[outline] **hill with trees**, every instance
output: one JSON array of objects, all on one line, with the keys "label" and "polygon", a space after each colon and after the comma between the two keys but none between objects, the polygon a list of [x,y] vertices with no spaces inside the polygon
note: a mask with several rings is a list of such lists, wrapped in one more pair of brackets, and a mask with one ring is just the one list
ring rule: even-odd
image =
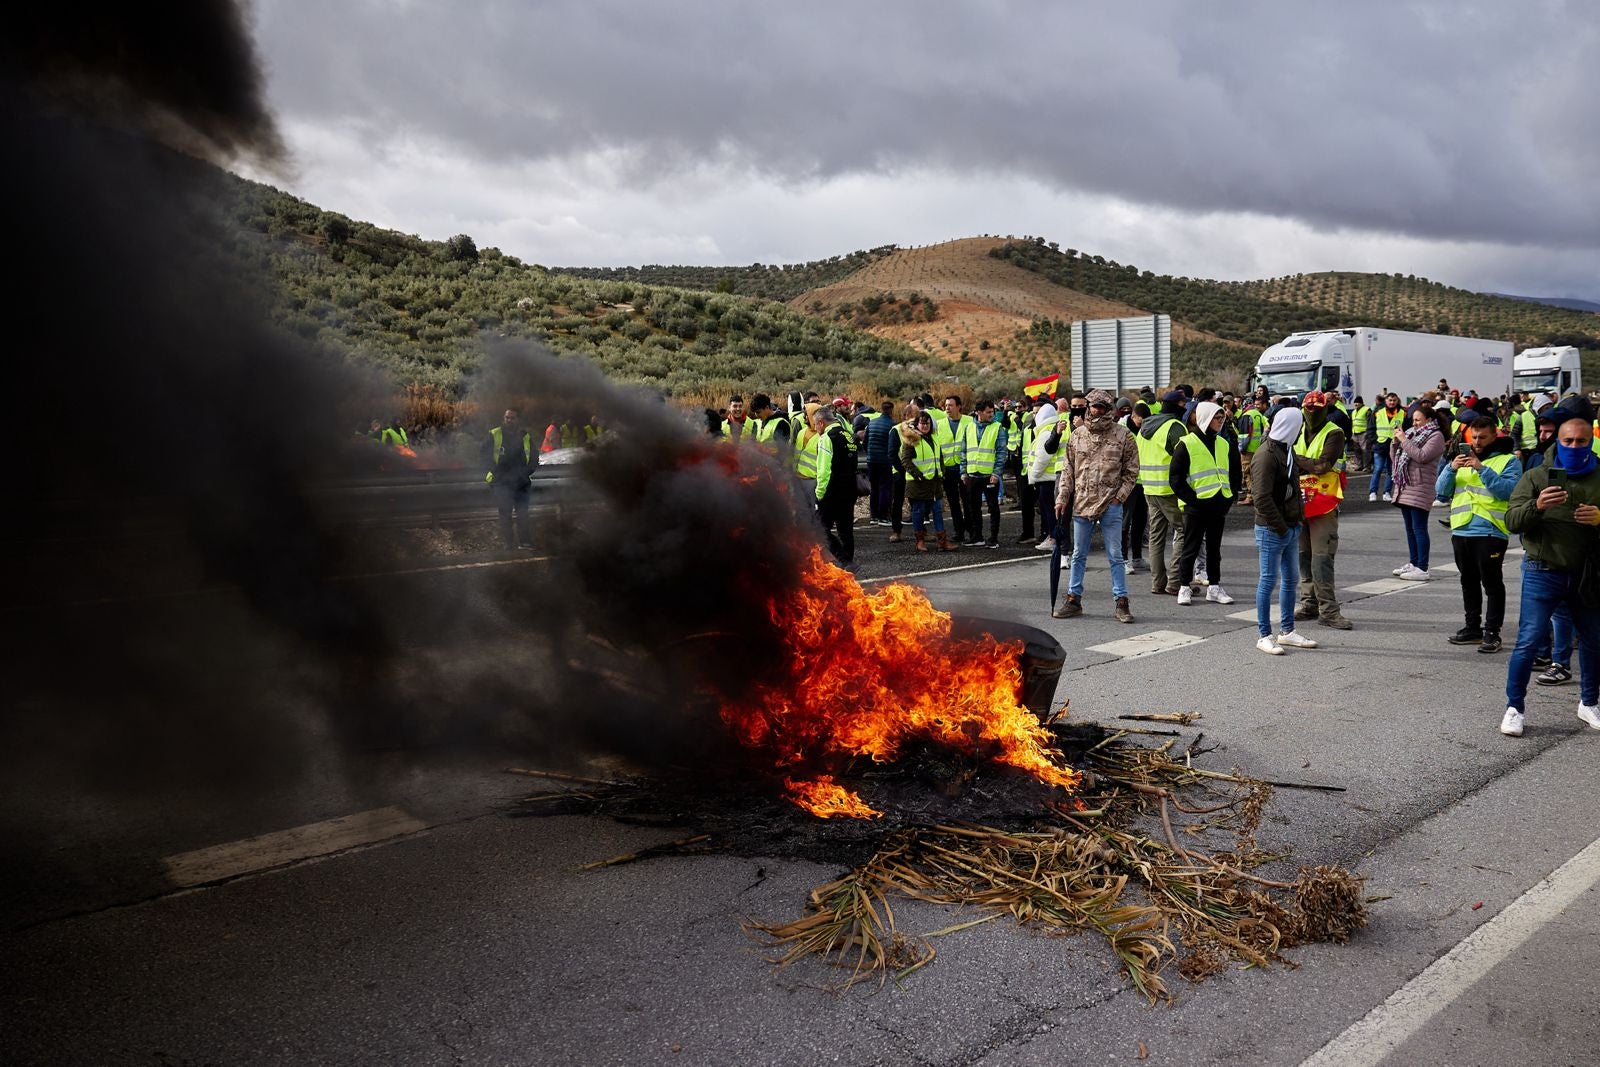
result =
[{"label": "hill with trees", "polygon": [[786,302],[810,290],[835,283],[893,253],[897,245],[884,246],[799,264],[769,265],[758,262],[744,267],[708,267],[647,265],[640,267],[599,268],[591,267],[555,267],[552,271],[582,278],[711,291]]},{"label": "hill with trees", "polygon": [[[437,242],[387,230],[324,210],[269,186],[228,175],[218,180],[222,206],[237,223],[231,256],[267,279],[274,313],[287,330],[386,370],[398,384],[447,402],[462,395],[466,381],[483,360],[483,337],[526,338],[543,342],[559,353],[584,356],[618,381],[647,383],[672,396],[710,401],[734,391],[782,393],[792,388],[898,397],[920,390],[947,372],[942,365],[931,369],[905,344],[749,296],[555,272],[488,247],[480,249],[468,234]],[[974,384],[992,372],[972,366],[963,376]],[[1014,390],[1017,384],[998,375],[984,385]]]}]

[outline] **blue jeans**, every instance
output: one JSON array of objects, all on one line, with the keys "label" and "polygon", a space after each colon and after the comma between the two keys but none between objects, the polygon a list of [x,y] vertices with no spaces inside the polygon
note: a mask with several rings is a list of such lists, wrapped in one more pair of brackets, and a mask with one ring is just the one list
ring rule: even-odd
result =
[{"label": "blue jeans", "polygon": [[1381,495],[1392,490],[1393,486],[1392,467],[1392,459],[1390,455],[1390,442],[1380,442],[1375,445],[1373,456],[1370,492]]},{"label": "blue jeans", "polygon": [[1428,525],[1429,511],[1409,505],[1400,505],[1399,509],[1402,514],[1408,546],[1409,560],[1414,567],[1424,571],[1428,569],[1430,555],[1431,541]]},{"label": "blue jeans", "polygon": [[1573,631],[1572,620],[1566,607],[1563,605],[1556,608],[1552,615],[1550,627],[1544,631],[1535,650],[1535,658],[1549,658],[1552,662],[1570,670],[1573,645]]},{"label": "blue jeans", "polygon": [[943,519],[943,501],[936,498],[931,500],[911,500],[911,522],[914,533],[923,533],[926,518],[931,513],[934,530],[938,533],[943,533],[945,529]]},{"label": "blue jeans", "polygon": [[1068,594],[1082,596],[1087,554],[1096,522],[1100,525],[1111,572],[1112,593],[1115,598],[1127,597],[1125,564],[1122,549],[1123,505],[1112,503],[1098,520],[1085,518],[1076,514],[1072,516],[1073,538]]},{"label": "blue jeans", "polygon": [[1564,606],[1570,615],[1579,658],[1580,702],[1591,707],[1600,701],[1600,609],[1584,607],[1571,596],[1572,575],[1549,568],[1538,560],[1525,558],[1522,565],[1522,587],[1517,642],[1510,658],[1506,686],[1507,706],[1525,712],[1527,689],[1533,661],[1542,638],[1549,631],[1555,610]]},{"label": "blue jeans", "polygon": [[1299,580],[1298,525],[1292,525],[1286,534],[1280,535],[1267,526],[1255,525],[1254,536],[1259,558],[1259,573],[1256,597],[1258,631],[1262,637],[1271,636],[1271,604],[1274,585],[1279,587],[1280,633],[1289,633],[1295,628],[1294,614]]}]

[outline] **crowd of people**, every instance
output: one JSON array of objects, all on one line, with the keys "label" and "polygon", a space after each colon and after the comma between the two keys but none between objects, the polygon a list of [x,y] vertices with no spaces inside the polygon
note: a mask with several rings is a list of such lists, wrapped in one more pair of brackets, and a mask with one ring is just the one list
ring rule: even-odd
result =
[{"label": "crowd of people", "polygon": [[1503,567],[1512,533],[1524,546],[1521,607],[1507,677],[1503,734],[1522,735],[1528,686],[1568,684],[1574,648],[1579,658],[1580,719],[1600,730],[1600,470],[1596,470],[1594,405],[1584,397],[1512,393],[1492,398],[1452,389],[1444,380],[1416,397],[1380,389],[1374,403],[1315,390],[1301,396],[1243,395],[1183,385],[1118,397],[1102,389],[1012,400],[979,398],[968,412],[961,397],[922,394],[877,405],[791,393],[782,413],[766,394],[732,397],[725,412],[708,412],[707,431],[734,443],[749,442],[784,459],[813,498],[830,550],[841,566],[854,569],[856,497],[868,495],[870,524],[888,529],[889,543],[903,543],[907,501],[914,552],[999,547],[1000,511],[1008,504],[1022,512],[1022,544],[1062,554],[1067,587],[1051,613],[1060,620],[1083,616],[1086,563],[1094,535],[1101,537],[1109,566],[1112,616],[1133,623],[1127,576],[1148,572],[1151,594],[1227,605],[1221,535],[1235,503],[1251,508],[1254,528],[1258,649],[1270,655],[1318,647],[1300,624],[1350,630],[1335,587],[1340,518],[1350,473],[1370,472],[1369,501],[1394,504],[1406,533],[1407,559],[1391,572],[1406,582],[1432,580],[1430,519],[1439,508],[1461,584],[1463,625],[1445,640],[1487,654],[1502,651],[1506,601]]}]

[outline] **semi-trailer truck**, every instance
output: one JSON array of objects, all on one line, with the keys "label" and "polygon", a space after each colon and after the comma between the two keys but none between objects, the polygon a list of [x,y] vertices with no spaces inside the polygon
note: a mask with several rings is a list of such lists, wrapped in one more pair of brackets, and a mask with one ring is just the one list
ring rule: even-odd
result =
[{"label": "semi-trailer truck", "polygon": [[1514,363],[1514,388],[1523,393],[1541,392],[1550,394],[1557,399],[1570,393],[1581,393],[1583,389],[1579,350],[1574,346],[1529,348],[1517,354]]},{"label": "semi-trailer truck", "polygon": [[1252,379],[1272,394],[1300,397],[1312,389],[1339,394],[1347,404],[1358,394],[1372,404],[1381,388],[1408,398],[1435,387],[1442,378],[1453,387],[1495,397],[1511,389],[1514,346],[1509,342],[1358,326],[1343,329],[1297,333],[1266,349],[1258,359]]}]

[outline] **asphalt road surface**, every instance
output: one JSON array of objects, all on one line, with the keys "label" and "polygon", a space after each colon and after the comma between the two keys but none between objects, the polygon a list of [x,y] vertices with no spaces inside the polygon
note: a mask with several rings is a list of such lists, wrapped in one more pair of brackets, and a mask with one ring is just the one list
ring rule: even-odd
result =
[{"label": "asphalt road surface", "polygon": [[[1373,921],[1348,944],[1293,949],[1292,965],[1232,970],[1194,987],[1169,973],[1177,1001],[1152,1008],[1132,990],[1101,943],[1091,937],[1051,938],[1000,920],[940,938],[938,959],[903,982],[827,992],[835,974],[811,961],[775,970],[740,929],[742,918],[798,916],[809,889],[838,874],[839,866],[764,857],[679,856],[579,873],[579,865],[673,838],[675,833],[583,816],[516,820],[505,813],[532,785],[491,765],[449,765],[351,780],[331,766],[308,787],[222,811],[152,805],[62,812],[48,877],[10,882],[0,995],[0,1060],[7,1064],[1092,1064],[1595,1064],[1600,1046],[1600,827],[1595,818],[1600,736],[1576,718],[1577,685],[1533,689],[1523,739],[1498,734],[1507,658],[1444,643],[1460,622],[1460,599],[1444,530],[1434,529],[1434,581],[1403,584],[1388,573],[1404,559],[1402,523],[1391,507],[1367,504],[1358,479],[1341,526],[1337,573],[1351,632],[1303,624],[1322,647],[1272,658],[1257,652],[1250,608],[1256,555],[1242,514],[1228,527],[1222,579],[1238,602],[1180,607],[1132,575],[1134,625],[1114,622],[1104,555],[1091,558],[1083,618],[1055,622],[1047,613],[1045,554],[1014,546],[1016,514],[1006,514],[1007,549],[920,557],[861,527],[862,579],[913,573],[941,608],[1022,620],[1055,633],[1068,650],[1059,692],[1076,718],[1109,722],[1125,712],[1199,711],[1215,768],[1346,787],[1343,793],[1279,790],[1263,824],[1263,844],[1292,848],[1292,864],[1343,863],[1367,878]],[[902,929],[926,932],[961,920],[935,908],[897,911]],[[1519,555],[1506,566],[1514,621]]]}]

